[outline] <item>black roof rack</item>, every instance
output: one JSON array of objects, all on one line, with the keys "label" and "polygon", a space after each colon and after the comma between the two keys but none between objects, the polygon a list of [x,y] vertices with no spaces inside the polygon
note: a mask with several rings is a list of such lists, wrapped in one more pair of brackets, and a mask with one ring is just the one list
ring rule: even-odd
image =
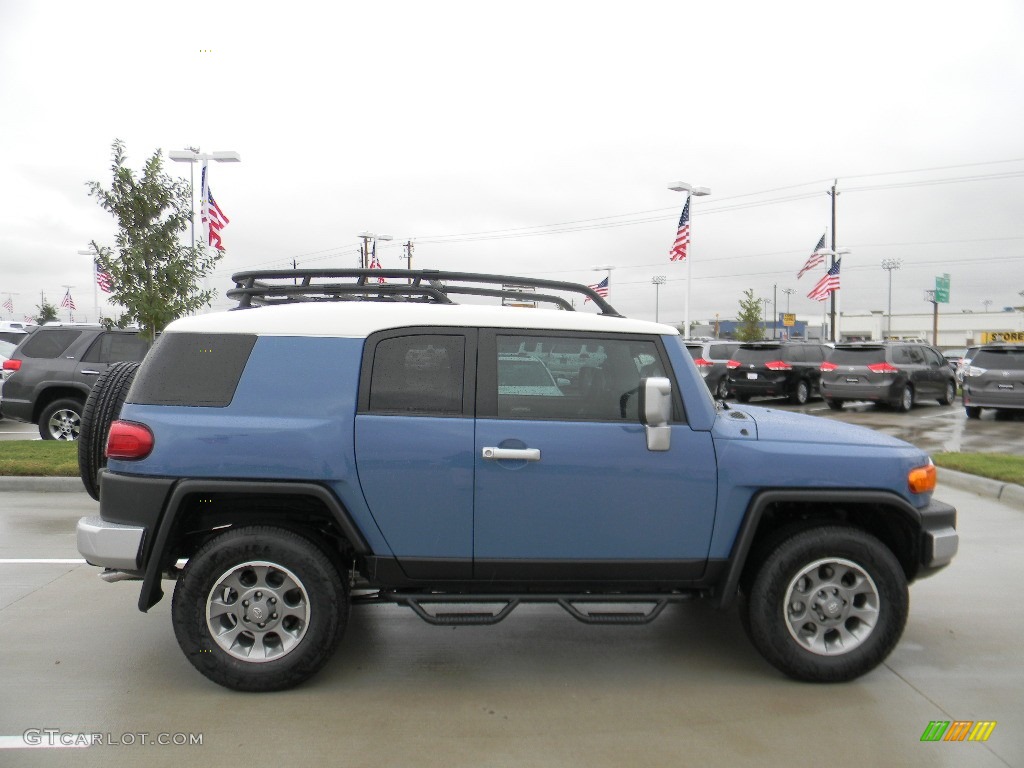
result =
[{"label": "black roof rack", "polygon": [[[338,301],[397,301],[453,304],[452,295],[472,295],[551,303],[564,310],[573,311],[572,303],[561,296],[535,291],[561,291],[581,295],[593,301],[603,316],[622,317],[606,300],[590,287],[576,283],[526,277],[431,270],[377,269],[342,269],[320,270],[296,269],[292,270],[263,270],[238,272],[231,277],[236,286],[227,291],[227,297],[239,301],[236,310],[258,306],[303,302]],[[380,283],[378,278],[406,281]]]}]

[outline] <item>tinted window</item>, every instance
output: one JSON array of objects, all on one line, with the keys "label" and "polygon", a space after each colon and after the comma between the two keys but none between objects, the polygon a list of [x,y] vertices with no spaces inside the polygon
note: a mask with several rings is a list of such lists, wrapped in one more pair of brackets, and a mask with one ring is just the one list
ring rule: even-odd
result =
[{"label": "tinted window", "polygon": [[81,334],[81,330],[62,329],[58,330],[39,330],[21,347],[21,353],[24,357],[33,358],[44,358],[53,359],[61,356]]},{"label": "tinted window", "polygon": [[156,342],[144,366],[140,368],[128,397],[129,402],[141,404],[225,407],[230,404],[247,361],[257,339],[256,335],[223,334],[171,333],[163,336]]},{"label": "tinted window", "polygon": [[712,360],[725,360],[730,359],[737,346],[734,344],[712,344],[709,348],[709,353]]},{"label": "tinted window", "polygon": [[935,350],[930,348],[922,348],[928,365],[935,367],[948,366],[947,362],[943,356]]},{"label": "tinted window", "polygon": [[[666,375],[658,349],[653,341],[622,339],[607,339],[599,342],[587,341],[587,347],[592,353],[560,360],[556,371],[538,354],[523,353],[518,350],[552,348],[540,344],[541,339],[499,334],[497,338],[497,414],[502,418],[580,420],[636,420],[640,380],[645,377]],[[562,340],[557,340],[553,348],[559,348]],[[575,349],[580,350],[580,342],[575,342]]]},{"label": "tinted window", "polygon": [[981,349],[972,360],[972,366],[984,369],[1024,370],[1024,349],[1013,349],[991,350]]},{"label": "tinted window", "polygon": [[885,350],[881,347],[871,347],[851,348],[835,347],[828,360],[836,365],[857,366],[864,366],[885,361]]},{"label": "tinted window", "polygon": [[702,354],[702,347],[697,345],[687,345],[686,348],[690,355],[694,360],[701,358]]},{"label": "tinted window", "polygon": [[110,363],[122,361],[142,361],[149,349],[149,344],[137,334],[109,332],[101,334],[93,343],[82,358],[84,362]]},{"label": "tinted window", "polygon": [[806,345],[804,348],[806,362],[815,363],[820,363],[825,360],[823,348],[817,345]]},{"label": "tinted window", "polygon": [[892,351],[892,359],[895,366],[912,364],[915,362],[911,353],[911,348],[904,346],[895,346]]},{"label": "tinted window", "polygon": [[415,335],[383,339],[376,345],[373,357],[369,396],[369,411],[445,415],[462,414],[465,355],[465,338],[461,336],[431,335]]},{"label": "tinted window", "polygon": [[778,360],[782,358],[782,350],[778,347],[740,347],[732,356],[732,358],[742,363],[753,364],[763,364],[769,362]]}]

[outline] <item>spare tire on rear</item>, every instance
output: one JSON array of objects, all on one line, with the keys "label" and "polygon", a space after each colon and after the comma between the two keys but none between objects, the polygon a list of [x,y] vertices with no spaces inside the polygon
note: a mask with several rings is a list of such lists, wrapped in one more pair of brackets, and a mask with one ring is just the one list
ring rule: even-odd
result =
[{"label": "spare tire on rear", "polygon": [[78,460],[81,478],[88,494],[94,499],[99,500],[99,470],[107,465],[105,447],[111,423],[118,417],[140,363],[127,361],[112,364],[97,380],[84,406],[80,434],[78,441]]}]

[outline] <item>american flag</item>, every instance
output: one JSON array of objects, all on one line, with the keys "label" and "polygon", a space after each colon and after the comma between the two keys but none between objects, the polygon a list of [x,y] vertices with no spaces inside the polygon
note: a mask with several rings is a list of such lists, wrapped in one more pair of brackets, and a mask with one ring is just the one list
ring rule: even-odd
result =
[{"label": "american flag", "polygon": [[[607,277],[597,284],[589,285],[588,287],[602,297],[607,298],[609,291],[609,278]],[[584,304],[592,299],[588,296],[584,300]]]},{"label": "american flag", "polygon": [[202,205],[201,222],[208,227],[208,236],[209,244],[220,251],[224,251],[220,232],[230,221],[216,203],[207,181],[207,167],[205,163],[202,169],[201,184]]},{"label": "american flag", "polygon": [[76,310],[76,306],[70,293],[70,289],[68,289],[60,305],[62,308],[66,308],[70,310]]},{"label": "american flag", "polygon": [[106,293],[112,293],[113,284],[112,279],[109,273],[101,269],[97,263],[96,266],[96,281],[99,289]]},{"label": "american flag", "polygon": [[[370,262],[369,267],[371,269],[383,269],[381,264],[375,255],[373,255]],[[386,282],[385,278],[381,276],[377,278],[378,283],[381,284],[387,283]]]},{"label": "american flag", "polygon": [[11,297],[8,297],[3,304],[4,309],[11,313],[14,311],[13,304]]},{"label": "american flag", "polygon": [[676,237],[672,248],[670,252],[670,261],[683,261],[687,256],[687,251],[690,238],[690,229],[689,222],[690,218],[689,211],[690,197],[688,194],[679,222]]},{"label": "american flag", "polygon": [[840,286],[840,259],[836,262],[807,295],[809,299],[820,301],[824,301],[830,293],[839,290]]},{"label": "american flag", "polygon": [[798,280],[805,273],[824,262],[827,249],[825,239],[827,235],[823,234],[812,253],[803,267],[798,273]]}]

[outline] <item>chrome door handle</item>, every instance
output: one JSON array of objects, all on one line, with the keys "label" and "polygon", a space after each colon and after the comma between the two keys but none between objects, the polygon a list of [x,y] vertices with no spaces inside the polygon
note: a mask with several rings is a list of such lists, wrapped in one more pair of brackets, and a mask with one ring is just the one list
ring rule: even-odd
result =
[{"label": "chrome door handle", "polygon": [[99,375],[101,372],[97,370],[84,369],[79,372],[84,375]]},{"label": "chrome door handle", "polygon": [[482,450],[482,458],[486,460],[513,460],[540,461],[541,457],[540,449],[531,448],[529,449],[515,449],[492,447],[484,447]]}]

